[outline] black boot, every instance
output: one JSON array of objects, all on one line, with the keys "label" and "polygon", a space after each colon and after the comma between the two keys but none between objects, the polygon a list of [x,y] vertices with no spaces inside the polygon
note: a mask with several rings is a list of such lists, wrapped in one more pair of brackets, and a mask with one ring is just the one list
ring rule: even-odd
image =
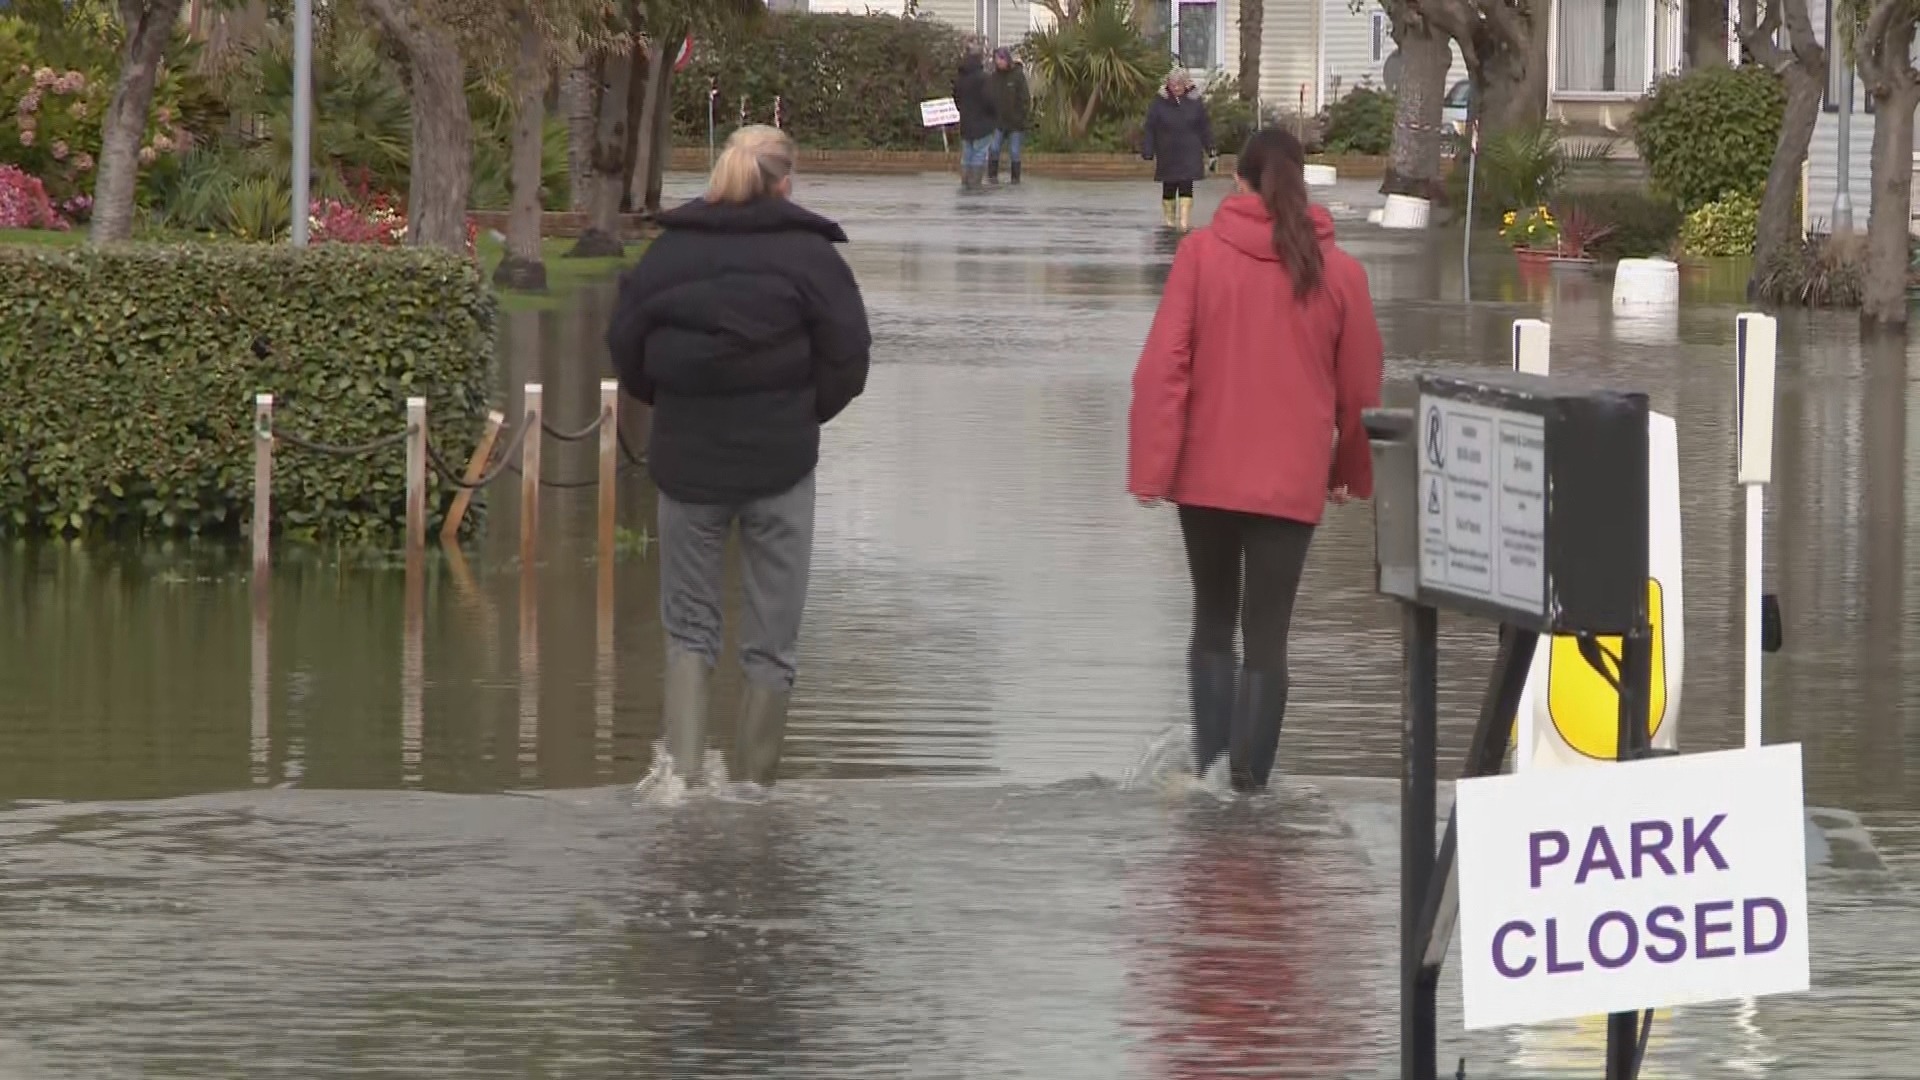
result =
[{"label": "black boot", "polygon": [[989,155],[986,174],[987,183],[995,185],[999,184],[1000,160],[997,154]]},{"label": "black boot", "polygon": [[1192,749],[1195,776],[1203,777],[1229,745],[1235,695],[1235,684],[1239,662],[1229,653],[1214,653],[1192,650],[1189,656],[1190,695],[1192,724]]},{"label": "black boot", "polygon": [[1022,163],[1017,157],[1010,162],[1010,180],[1012,184],[1017,185],[1021,183]]},{"label": "black boot", "polygon": [[1240,673],[1238,691],[1232,715],[1229,755],[1232,787],[1244,793],[1259,792],[1266,788],[1273,765],[1285,710],[1288,688],[1286,675],[1243,668]]}]

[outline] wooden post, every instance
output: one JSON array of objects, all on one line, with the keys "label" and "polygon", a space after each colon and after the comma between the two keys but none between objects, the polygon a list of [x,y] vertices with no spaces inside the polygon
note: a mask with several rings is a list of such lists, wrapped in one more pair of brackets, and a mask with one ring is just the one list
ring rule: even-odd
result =
[{"label": "wooden post", "polygon": [[619,451],[618,381],[609,379],[601,381],[601,425],[599,429],[598,522],[599,559],[609,563],[613,560],[616,522],[616,485]]},{"label": "wooden post", "polygon": [[543,386],[538,383],[527,383],[524,388],[523,422],[526,431],[522,446],[521,557],[524,565],[531,566],[535,560],[537,545],[543,414]]},{"label": "wooden post", "polygon": [[271,483],[273,448],[272,419],[274,397],[269,393],[256,394],[256,409],[254,439],[255,454],[254,499],[252,527],[253,565],[256,571],[265,571],[270,565]]},{"label": "wooden post", "polygon": [[409,552],[423,551],[426,543],[427,517],[427,438],[428,434],[427,399],[421,395],[407,399],[406,483],[406,547]]},{"label": "wooden post", "polygon": [[[484,432],[466,467],[463,478],[466,484],[476,484],[484,474],[500,431],[505,421],[504,415],[497,410],[489,411]],[[441,537],[443,544],[450,547],[457,545],[461,525],[474,497],[473,488],[461,488],[456,494],[443,527]]]}]

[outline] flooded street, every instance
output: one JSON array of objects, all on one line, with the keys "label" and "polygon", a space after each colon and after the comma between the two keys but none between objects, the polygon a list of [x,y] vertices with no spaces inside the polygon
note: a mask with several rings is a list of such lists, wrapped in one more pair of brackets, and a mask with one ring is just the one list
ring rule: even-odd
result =
[{"label": "flooded street", "polygon": [[[493,495],[490,534],[458,561],[435,556],[414,622],[397,561],[287,548],[258,607],[239,551],[0,548],[0,1077],[1045,1077],[1054,1079],[1397,1076],[1398,610],[1372,593],[1371,511],[1336,507],[1316,535],[1292,635],[1293,687],[1273,797],[1237,804],[1179,789],[1168,776],[1183,739],[1188,582],[1173,514],[1138,509],[1123,491],[1129,378],[1171,258],[1151,184],[1042,182],[962,200],[947,177],[801,177],[800,199],[845,224],[876,335],[870,389],[824,436],[813,576],[784,784],[772,802],[634,803],[658,737],[661,655],[651,489],[639,473],[623,482],[620,555],[609,580],[594,565],[592,490],[547,492],[540,565],[522,574],[514,492]],[[1920,689],[1920,627],[1905,606],[1916,402],[1905,348],[1861,347],[1852,315],[1782,314],[1776,482],[1769,493],[1769,590],[1781,594],[1786,648],[1766,660],[1767,739],[1804,743],[1808,804],[1844,812],[1811,885],[1814,992],[1659,1016],[1644,1077],[1906,1078],[1920,1058]],[[1344,243],[1368,266],[1393,378],[1440,365],[1505,366],[1510,320],[1535,315],[1553,323],[1555,367],[1642,388],[1679,423],[1688,612],[1679,745],[1689,751],[1739,743],[1739,492],[1733,483],[1732,366],[1738,280],[1692,279],[1678,316],[1615,319],[1605,277],[1521,276],[1506,254],[1480,249],[1466,304],[1458,241],[1367,227],[1365,184],[1335,190]],[[575,429],[595,414],[611,288],[503,320],[501,399],[513,415],[522,382],[544,382],[549,422]],[[1441,1060],[1475,1078],[1599,1076],[1602,1022],[1463,1034],[1456,967],[1442,987]],[[1442,618],[1442,762],[1463,754],[1493,648],[1491,625]],[[590,481],[592,449],[548,444],[548,479]],[[739,676],[728,660],[716,707],[730,716]]]}]

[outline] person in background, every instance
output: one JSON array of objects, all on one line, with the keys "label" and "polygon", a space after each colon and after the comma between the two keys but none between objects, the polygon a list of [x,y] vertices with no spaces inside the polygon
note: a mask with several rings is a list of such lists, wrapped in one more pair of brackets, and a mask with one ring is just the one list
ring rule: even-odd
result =
[{"label": "person in background", "polygon": [[970,46],[961,62],[953,88],[953,98],[960,114],[959,131],[962,142],[961,155],[963,191],[976,192],[984,187],[988,161],[998,126],[992,79],[985,70],[980,51]]},{"label": "person in background", "polygon": [[865,390],[871,337],[859,286],[835,245],[848,239],[840,226],[791,202],[796,149],[791,137],[772,127],[755,125],[734,132],[717,160],[704,196],[658,216],[663,232],[622,279],[607,342],[622,388],[653,407],[648,464],[658,490],[661,616],[667,641],[663,724],[671,769],[692,785],[703,779],[711,674],[722,650],[722,560],[729,535],[737,524],[742,548],[745,622],[740,635],[746,687],[730,771],[733,780],[769,785],[777,778],[809,575],[821,429]]},{"label": "person in background", "polygon": [[[1177,504],[1195,600],[1189,660],[1194,768],[1201,776],[1225,752],[1235,790],[1260,791],[1269,781],[1287,700],[1289,625],[1309,545],[1326,503],[1371,495],[1371,458],[1360,414],[1380,401],[1383,347],[1363,266],[1335,245],[1331,217],[1308,201],[1302,145],[1284,130],[1269,128],[1254,134],[1239,158],[1236,193],[1224,200],[1209,225],[1181,242],[1133,379],[1129,432],[1128,489],[1144,505]],[[1244,660],[1233,655],[1236,628],[1244,644]]]},{"label": "person in background", "polygon": [[1155,163],[1155,178],[1161,188],[1164,225],[1184,231],[1190,228],[1194,186],[1211,168],[1214,158],[1214,140],[1206,105],[1190,77],[1178,67],[1168,74],[1164,86],[1149,106],[1144,127],[1143,157]]},{"label": "person in background", "polygon": [[1018,185],[1021,181],[1021,152],[1030,112],[1030,89],[1025,73],[1010,49],[1002,47],[995,51],[992,77],[997,128],[989,154],[986,178],[991,185],[999,182],[1000,151],[1004,147],[1008,154],[1010,183]]}]

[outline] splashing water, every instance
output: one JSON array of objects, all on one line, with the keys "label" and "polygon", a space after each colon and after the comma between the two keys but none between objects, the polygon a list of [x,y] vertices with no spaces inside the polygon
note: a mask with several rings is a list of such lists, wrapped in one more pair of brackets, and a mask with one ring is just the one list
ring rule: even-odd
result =
[{"label": "splashing water", "polygon": [[1187,724],[1174,724],[1165,729],[1146,744],[1136,762],[1123,775],[1120,786],[1124,790],[1149,790],[1171,797],[1201,794],[1224,800],[1234,798],[1228,778],[1229,769],[1224,755],[1202,776],[1195,776]]},{"label": "splashing water", "polygon": [[636,801],[665,806],[676,806],[685,802],[693,795],[695,787],[704,786],[710,789],[727,783],[727,771],[723,751],[710,748],[701,764],[701,785],[691,784],[678,768],[663,741],[655,741],[654,766],[635,786],[633,794]]}]

